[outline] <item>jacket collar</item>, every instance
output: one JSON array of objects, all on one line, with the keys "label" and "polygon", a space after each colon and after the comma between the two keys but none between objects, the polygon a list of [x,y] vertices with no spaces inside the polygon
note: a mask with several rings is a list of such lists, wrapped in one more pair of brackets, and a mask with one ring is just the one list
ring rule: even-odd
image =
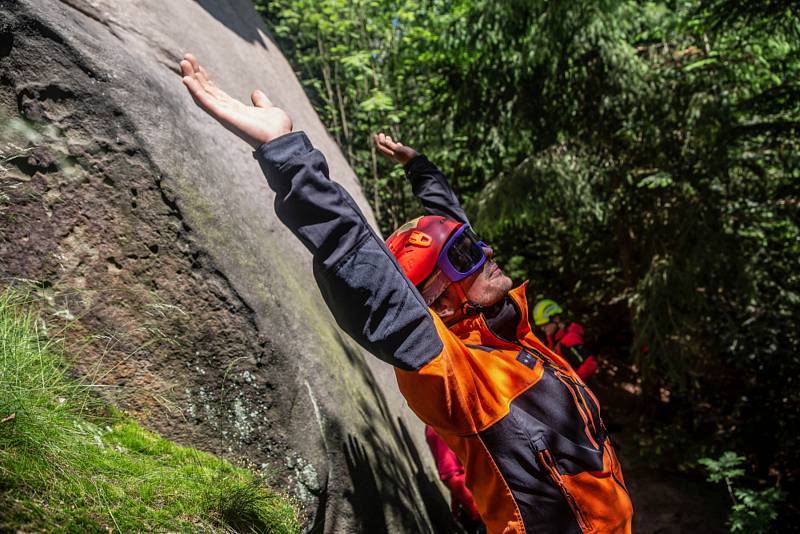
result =
[{"label": "jacket collar", "polygon": [[503,340],[491,331],[483,314],[468,317],[448,328],[466,343],[471,343],[491,346],[501,344],[517,343],[532,331],[528,319],[528,308],[526,294],[527,280],[520,285],[512,289],[508,293],[519,314],[519,321],[516,328],[517,340]]}]

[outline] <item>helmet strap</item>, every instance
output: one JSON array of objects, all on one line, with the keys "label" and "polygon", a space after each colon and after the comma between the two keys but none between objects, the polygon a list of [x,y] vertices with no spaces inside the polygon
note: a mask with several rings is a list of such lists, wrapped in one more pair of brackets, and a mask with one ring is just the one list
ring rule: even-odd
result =
[{"label": "helmet strap", "polygon": [[461,311],[464,316],[470,316],[477,315],[484,312],[486,309],[485,307],[479,304],[475,303],[471,301],[465,301],[462,305]]},{"label": "helmet strap", "polygon": [[460,311],[463,316],[470,316],[477,315],[485,311],[485,307],[470,300],[468,298],[460,283],[453,284],[460,301],[462,302]]}]

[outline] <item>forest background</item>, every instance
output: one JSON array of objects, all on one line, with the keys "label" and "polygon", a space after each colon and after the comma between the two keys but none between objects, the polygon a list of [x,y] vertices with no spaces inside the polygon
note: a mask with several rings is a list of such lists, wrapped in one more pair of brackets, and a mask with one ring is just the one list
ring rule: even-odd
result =
[{"label": "forest background", "polygon": [[420,212],[401,170],[380,159],[369,139],[380,130],[425,153],[447,173],[479,232],[494,246],[500,264],[517,281],[531,279],[530,298],[552,297],[588,327],[603,362],[602,377],[636,394],[637,436],[641,451],[652,464],[725,482],[732,499],[730,529],[749,532],[797,525],[800,475],[800,224],[800,7],[793,0],[728,0],[555,2],[537,0],[256,0],[256,4],[304,83],[312,102],[358,175],[384,235]]}]

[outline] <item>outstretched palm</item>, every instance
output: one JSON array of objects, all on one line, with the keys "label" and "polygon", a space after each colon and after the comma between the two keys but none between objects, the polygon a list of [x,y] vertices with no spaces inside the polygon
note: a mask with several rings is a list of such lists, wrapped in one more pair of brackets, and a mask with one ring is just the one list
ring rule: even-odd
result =
[{"label": "outstretched palm", "polygon": [[251,95],[253,106],[248,106],[231,97],[215,85],[210,79],[206,71],[192,54],[186,54],[180,65],[184,83],[197,104],[226,128],[248,143],[254,148],[292,131],[292,122],[287,113],[272,104],[268,97],[261,90],[255,90]]},{"label": "outstretched palm", "polygon": [[389,136],[382,133],[378,133],[373,140],[377,149],[386,157],[402,165],[404,165],[418,154],[413,148],[406,146],[399,142],[395,141]]}]

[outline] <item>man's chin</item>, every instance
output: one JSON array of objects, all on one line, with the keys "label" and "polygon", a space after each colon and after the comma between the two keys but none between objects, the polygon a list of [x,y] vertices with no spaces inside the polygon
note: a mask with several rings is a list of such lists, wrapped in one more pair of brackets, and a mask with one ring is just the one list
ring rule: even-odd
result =
[{"label": "man's chin", "polygon": [[494,283],[493,286],[494,291],[492,291],[491,302],[485,305],[491,306],[499,302],[504,299],[513,286],[512,280],[508,277],[502,274]]},{"label": "man's chin", "polygon": [[506,275],[501,273],[502,278],[498,281],[498,285],[502,288],[503,297],[513,288],[513,281]]}]

